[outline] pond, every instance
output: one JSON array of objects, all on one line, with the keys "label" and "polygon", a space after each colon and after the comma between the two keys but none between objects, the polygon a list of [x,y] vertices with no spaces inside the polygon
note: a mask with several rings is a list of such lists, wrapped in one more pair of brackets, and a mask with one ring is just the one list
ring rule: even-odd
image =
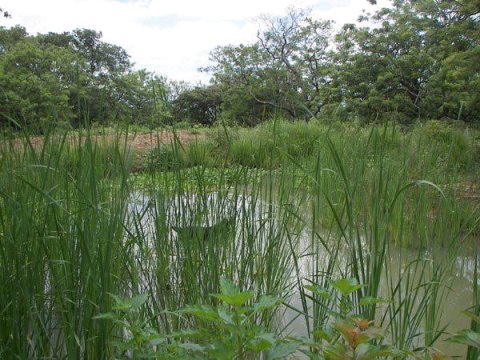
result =
[{"label": "pond", "polygon": [[[363,259],[371,259],[376,252],[370,241],[360,234],[355,234],[359,241],[350,244],[336,231],[319,228],[313,230],[303,219],[309,218],[310,207],[304,204],[294,204],[264,193],[245,191],[232,191],[183,194],[171,197],[133,193],[129,208],[131,227],[147,241],[146,247],[137,249],[137,263],[143,268],[139,291],[153,291],[159,295],[159,302],[168,309],[175,309],[193,303],[203,303],[210,299],[209,294],[217,291],[219,276],[229,276],[245,289],[252,289],[259,294],[279,293],[287,298],[291,307],[303,309],[298,284],[313,279],[325,284],[330,280],[346,276],[351,268],[355,252],[363,252]],[[404,335],[397,333],[397,339],[409,335],[411,344],[422,345],[425,336],[417,335],[426,331],[427,321],[434,316],[435,324],[450,334],[469,327],[469,319],[461,313],[472,305],[472,286],[475,268],[475,259],[467,254],[456,254],[440,247],[429,251],[398,247],[388,244],[384,255],[377,295],[390,302],[377,306],[377,319],[383,319],[383,326],[390,333],[404,331]],[[283,333],[298,336],[307,336],[306,319],[288,307],[280,318],[268,320],[278,328],[284,326]],[[465,347],[444,341],[438,341],[434,347],[452,356],[464,356]],[[311,303],[306,305],[310,316],[315,316],[315,306]],[[390,317],[395,313],[393,324]],[[314,326],[311,320],[307,326]],[[442,335],[443,340],[450,336]]]}]

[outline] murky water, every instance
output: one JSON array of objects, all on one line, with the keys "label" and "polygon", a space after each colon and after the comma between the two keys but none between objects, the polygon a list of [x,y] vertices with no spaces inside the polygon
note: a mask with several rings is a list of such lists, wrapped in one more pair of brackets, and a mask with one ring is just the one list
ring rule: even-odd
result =
[{"label": "murky water", "polygon": [[[179,196],[172,199],[163,199],[162,212],[164,224],[170,233],[170,237],[174,240],[186,233],[192,236],[205,237],[207,232],[211,231],[220,226],[229,226],[230,222],[234,219],[235,234],[231,237],[235,242],[241,235],[242,217],[255,215],[259,224],[263,222],[268,213],[264,210],[270,205],[259,200],[253,200],[243,195],[234,196],[231,194],[219,196],[216,192],[204,196],[193,195],[189,196]],[[446,331],[451,334],[469,327],[469,320],[462,312],[470,307],[472,302],[472,285],[475,261],[470,255],[458,255],[454,257],[448,272],[443,278],[442,288],[438,295],[445,294],[444,305],[441,312],[441,326],[447,325]],[[437,249],[433,252],[426,252],[419,254],[416,250],[402,249],[395,250],[391,247],[391,253],[387,255],[388,267],[393,274],[397,270],[397,276],[402,276],[407,271],[413,271],[409,264],[417,260],[427,263],[435,261],[439,258],[448,259],[450,254],[445,250]],[[130,205],[130,212],[143,215],[139,218],[142,227],[147,235],[152,236],[155,232],[155,221],[158,216],[152,209],[158,210],[158,205],[150,197],[138,193],[133,195]],[[312,230],[304,227],[300,231],[292,232],[295,236],[296,251],[304,256],[299,257],[299,267],[301,277],[308,277],[312,274],[314,261],[322,261],[312,255],[304,255],[312,253]],[[305,317],[298,317],[294,311],[286,310],[284,322],[290,324],[286,332],[298,336],[306,335]],[[465,347],[440,340],[435,347],[449,355],[464,357]],[[389,288],[386,279],[382,279],[380,283],[380,294],[385,295],[389,294]],[[301,307],[298,291],[291,296],[291,305],[297,308]],[[292,271],[292,283],[296,278],[296,273]],[[327,259],[328,254],[316,254]],[[348,257],[339,256],[339,262]],[[347,265],[339,263],[339,269]],[[443,339],[450,337],[446,335]]]}]

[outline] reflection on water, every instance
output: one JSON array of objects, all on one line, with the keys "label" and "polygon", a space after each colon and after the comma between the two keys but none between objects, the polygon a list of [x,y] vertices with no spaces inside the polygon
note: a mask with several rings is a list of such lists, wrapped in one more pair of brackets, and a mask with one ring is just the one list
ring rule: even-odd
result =
[{"label": "reflection on water", "polygon": [[[217,234],[221,235],[230,234],[233,243],[242,242],[245,235],[242,229],[246,226],[264,226],[265,221],[272,220],[271,205],[257,199],[253,201],[248,196],[227,194],[212,193],[201,196],[196,194],[189,196],[180,195],[170,199],[153,199],[141,193],[134,193],[128,209],[143,230],[150,247],[155,247],[155,242],[157,222],[161,219],[171,241],[180,242],[180,237],[193,238],[199,241],[207,241]],[[470,307],[472,302],[472,282],[474,277],[475,259],[467,255],[460,255],[455,257],[448,272],[442,277],[443,283],[438,295],[445,294],[444,306],[441,313],[441,326],[447,325],[446,330],[450,335],[469,326],[469,319],[461,312]],[[318,235],[327,243],[335,237],[331,234],[319,234],[304,226],[288,233],[289,237],[293,234],[300,274],[297,274],[291,265],[291,283],[295,283],[298,275],[302,278],[311,278],[316,264],[322,263],[327,264],[330,255],[328,249],[318,245]],[[385,266],[389,269],[390,278],[405,276],[405,272],[411,271],[414,279],[417,275],[411,264],[418,261],[428,264],[441,258],[448,262],[448,251],[436,248],[434,252],[424,252],[419,254],[418,250],[406,249],[396,249],[392,246],[387,254]],[[297,336],[307,335],[305,318],[293,311],[287,309],[284,315],[284,324],[289,324],[285,333]],[[437,343],[436,348],[449,355],[464,356],[466,347],[442,341]],[[390,290],[387,280],[383,278],[380,282],[380,294],[387,298]],[[289,304],[297,308],[301,308],[299,293],[294,291]],[[340,253],[336,267],[340,269],[347,267],[348,255],[344,256]],[[261,252],[263,242],[269,235],[257,230],[260,238],[254,239],[261,245],[257,248]],[[430,276],[431,267],[426,266],[424,276]],[[233,246],[231,251],[241,251],[239,247]],[[275,226],[279,227],[282,222],[276,222]],[[244,218],[249,218],[250,222],[246,223]],[[143,280],[151,282],[152,278]],[[450,336],[442,336],[443,340]],[[368,246],[364,244],[364,251]]]}]

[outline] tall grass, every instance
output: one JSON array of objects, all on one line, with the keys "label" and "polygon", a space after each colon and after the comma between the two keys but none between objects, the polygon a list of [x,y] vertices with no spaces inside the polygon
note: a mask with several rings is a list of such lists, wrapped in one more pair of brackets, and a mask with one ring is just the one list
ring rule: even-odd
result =
[{"label": "tall grass", "polygon": [[[251,174],[240,168],[233,176],[239,179],[238,185],[225,185],[219,175],[218,191],[206,190],[203,169],[196,171],[195,194],[184,182],[184,174],[178,167],[174,172],[174,187],[164,183],[172,181],[161,173],[153,176],[153,190],[135,208],[135,189],[131,187],[127,162],[129,150],[121,139],[112,144],[100,144],[87,137],[85,141],[72,144],[72,139],[65,137],[60,139],[47,136],[38,148],[29,145],[29,137],[21,146],[3,143],[1,157],[1,203],[0,220],[1,248],[0,271],[4,285],[0,296],[1,322],[1,355],[7,358],[67,357],[72,358],[109,358],[113,356],[112,340],[123,332],[93,317],[112,310],[112,295],[131,296],[138,293],[148,293],[150,301],[147,316],[155,327],[166,333],[185,328],[192,320],[169,315],[168,311],[190,304],[216,303],[210,294],[219,292],[219,277],[227,276],[239,282],[242,289],[253,289],[258,294],[286,294],[291,286],[290,246],[286,239],[290,227],[279,226],[295,222],[291,213],[276,205],[277,201],[288,203],[265,179],[265,186],[250,187],[264,181],[262,172]],[[208,237],[197,232],[182,233],[182,228],[208,228]],[[274,326],[273,317],[265,317],[263,321]],[[173,143],[173,154],[180,152]]]},{"label": "tall grass", "polygon": [[[114,302],[111,294],[130,297],[140,293],[149,295],[147,305],[139,315],[151,326],[164,335],[206,324],[196,318],[178,315],[175,310],[192,304],[219,304],[213,293],[219,293],[221,276],[234,280],[242,290],[253,290],[257,301],[262,294],[281,295],[288,309],[312,338],[333,321],[332,313],[341,306],[335,298],[307,290],[306,285],[313,285],[331,292],[331,283],[340,278],[353,278],[363,286],[350,295],[357,315],[373,319],[390,331],[387,340],[403,350],[433,347],[444,339],[445,327],[443,305],[448,299],[455,257],[459,247],[468,248],[478,234],[478,201],[458,191],[458,184],[468,183],[478,172],[478,144],[472,132],[455,128],[442,129],[442,135],[423,125],[411,131],[389,125],[367,128],[336,123],[328,125],[276,121],[253,129],[221,129],[206,142],[198,142],[185,146],[176,139],[169,145],[160,145],[147,157],[142,185],[130,171],[132,155],[124,134],[118,134],[111,143],[96,141],[88,134],[76,137],[46,135],[41,145],[28,137],[0,143],[0,282],[0,358],[110,358],[123,355],[115,353],[114,340],[123,338],[125,329],[95,318],[98,314],[111,312]],[[275,332],[299,332],[283,320],[282,313],[267,312],[255,320]],[[384,297],[385,302],[361,300]],[[290,310],[295,302],[301,307]]]},{"label": "tall grass", "polygon": [[124,221],[127,213],[128,190],[126,181],[119,181],[114,189],[106,179],[110,176],[126,177],[125,154],[118,142],[104,147],[87,140],[81,146],[69,144],[66,137],[57,138],[46,136],[42,146],[36,148],[26,139],[20,148],[13,148],[14,144],[2,144],[1,167],[1,230],[2,244],[0,266],[3,286],[0,297],[2,312],[1,322],[2,354],[5,358],[72,357],[105,357],[108,353],[107,339],[111,337],[111,329],[92,319],[95,314],[110,308],[110,298],[108,293],[116,293],[122,288],[121,284],[126,275],[124,263],[131,257],[123,246]]}]

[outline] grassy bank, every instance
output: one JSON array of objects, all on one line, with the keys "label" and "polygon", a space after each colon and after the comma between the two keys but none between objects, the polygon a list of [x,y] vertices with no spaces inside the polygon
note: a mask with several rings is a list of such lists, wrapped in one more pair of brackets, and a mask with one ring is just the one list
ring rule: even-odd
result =
[{"label": "grassy bank", "polygon": [[[227,302],[226,310],[218,311],[233,295],[250,291],[241,305],[264,303],[266,294],[282,300],[281,306],[256,306],[244,330],[267,342],[257,348],[259,354],[293,342],[282,339],[293,329],[289,322],[303,324],[303,333],[309,340],[296,341],[296,349],[318,355],[325,348],[343,343],[340,334],[329,340],[324,336],[338,319],[356,316],[374,320],[388,335],[376,339],[376,345],[383,344],[427,356],[453,332],[446,324],[444,306],[450,295],[449,289],[457,275],[457,259],[477,252],[479,209],[478,187],[480,149],[478,132],[464,127],[431,122],[408,129],[393,126],[364,127],[348,124],[310,124],[275,121],[253,129],[220,128],[209,130],[207,139],[185,145],[177,138],[169,145],[159,145],[136,163],[122,133],[106,144],[88,139],[80,146],[73,146],[63,137],[47,137],[40,148],[32,147],[27,136],[20,146],[5,141],[0,148],[0,282],[0,358],[106,358],[151,355],[158,358],[208,355],[192,345],[225,347],[244,358],[254,349],[225,340],[210,309],[226,321],[242,314],[227,312],[237,307]],[[145,293],[142,302],[119,305],[118,297],[129,298]],[[471,284],[469,305],[477,305],[476,287]],[[338,279],[351,279],[351,292],[338,284]],[[230,291],[222,278],[233,280],[239,289]],[[257,334],[258,325],[273,337]],[[203,313],[191,310],[193,305],[202,305]],[[463,357],[467,347],[454,348]],[[147,352],[132,353],[137,347]],[[121,312],[121,322],[114,315]],[[226,296],[210,296],[227,292]]]}]

